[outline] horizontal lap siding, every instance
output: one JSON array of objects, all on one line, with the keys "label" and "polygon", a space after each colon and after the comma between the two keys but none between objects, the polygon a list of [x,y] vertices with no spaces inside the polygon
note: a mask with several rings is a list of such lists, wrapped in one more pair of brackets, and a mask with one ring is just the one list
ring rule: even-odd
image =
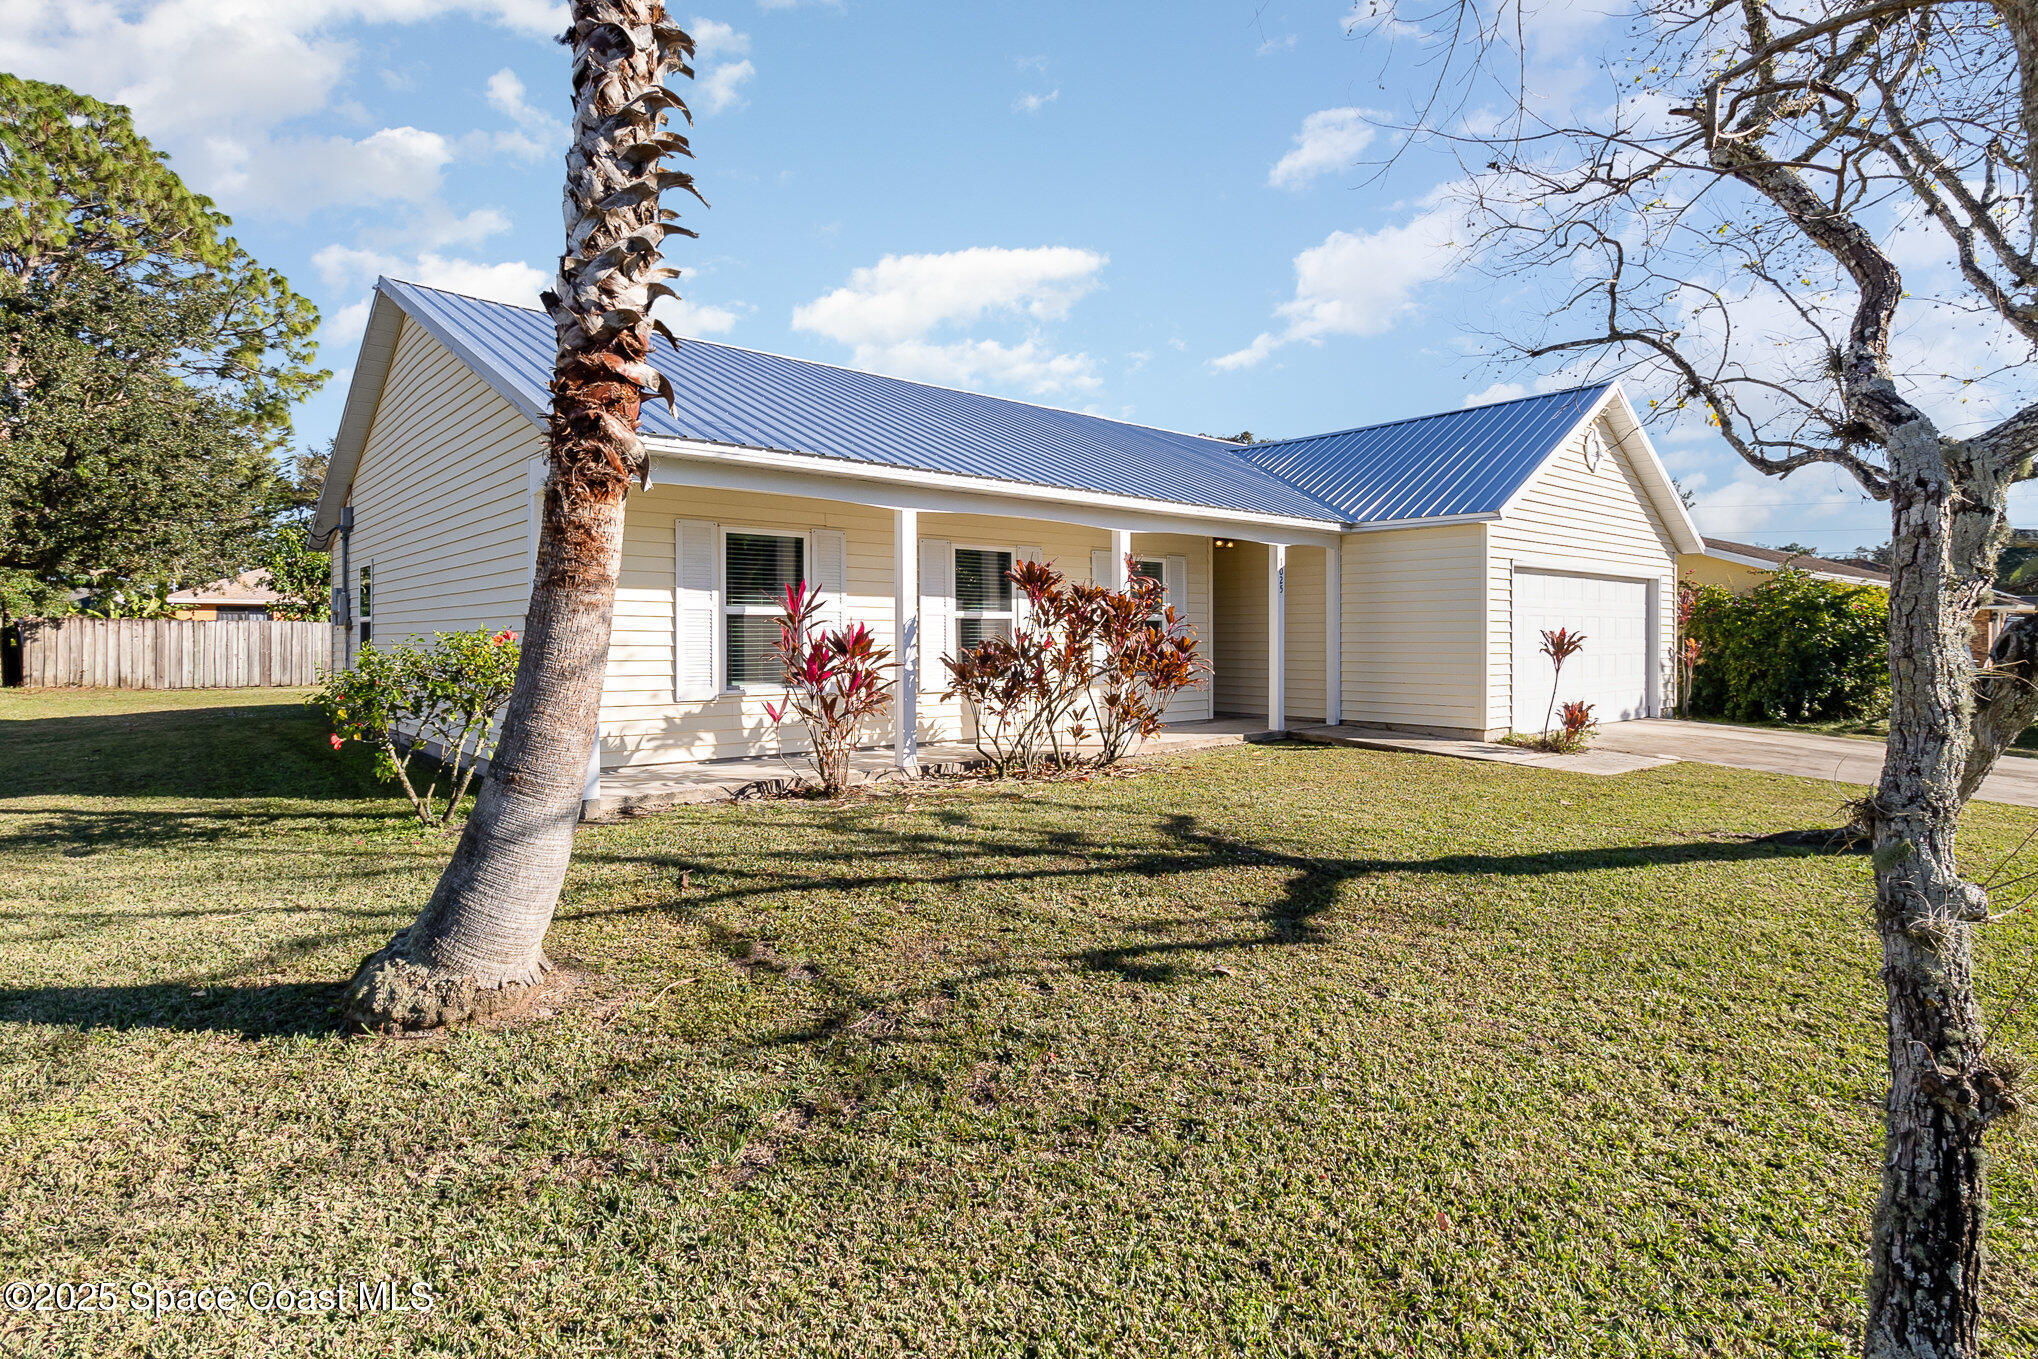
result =
[{"label": "horizontal lap siding", "polygon": [[1491,606],[1487,644],[1488,695],[1486,725],[1497,732],[1512,724],[1514,643],[1513,583],[1518,569],[1568,571],[1654,581],[1656,691],[1665,709],[1673,701],[1674,675],[1670,662],[1675,628],[1674,602],[1677,556],[1669,532],[1638,477],[1633,456],[1601,425],[1606,454],[1596,472],[1586,465],[1583,433],[1566,442],[1500,520],[1487,525]]},{"label": "horizontal lap siding", "polygon": [[[705,700],[678,702],[673,699],[674,520],[681,518],[791,533],[830,528],[844,532],[847,549],[847,620],[865,622],[888,649],[895,646],[893,524],[891,511],[818,499],[659,485],[632,495],[627,513],[622,573],[602,716],[603,762],[609,768],[775,755],[780,736],[763,707],[774,693],[729,693]],[[965,546],[1038,548],[1051,564],[1075,581],[1089,579],[1091,550],[1109,547],[1108,532],[1020,517],[920,514],[919,536]],[[1211,611],[1208,539],[1173,535],[1135,535],[1134,551],[1146,555],[1183,555],[1189,559],[1189,614],[1202,635],[1209,635]],[[964,740],[967,726],[960,704],[924,693],[918,701],[922,742]],[[890,740],[889,717],[862,734],[868,745]],[[1176,706],[1199,718],[1208,706],[1199,692]],[[786,749],[797,751],[803,745],[796,723],[786,726]],[[928,674],[942,676],[938,656],[924,661]]]},{"label": "horizontal lap siding", "polygon": [[1239,541],[1234,546],[1215,550],[1214,616],[1216,633],[1214,694],[1217,712],[1259,716],[1267,711],[1266,662],[1268,651],[1267,610],[1268,603],[1267,548],[1263,544]]},{"label": "horizontal lap siding", "polygon": [[1485,594],[1483,525],[1473,524],[1346,535],[1343,550],[1343,657],[1344,721],[1351,723],[1459,731],[1484,728]]},{"label": "horizontal lap siding", "polygon": [[355,517],[350,551],[354,590],[362,565],[373,565],[373,639],[378,645],[447,631],[522,627],[527,605],[526,546],[526,461],[545,452],[539,430],[429,334],[406,319],[353,483],[350,500]]}]

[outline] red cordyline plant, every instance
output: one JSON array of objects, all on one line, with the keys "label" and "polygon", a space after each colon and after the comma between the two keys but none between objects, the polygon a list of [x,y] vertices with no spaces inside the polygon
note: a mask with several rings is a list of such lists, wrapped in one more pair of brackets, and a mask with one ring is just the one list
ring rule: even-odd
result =
[{"label": "red cordyline plant", "polygon": [[1676,613],[1678,644],[1677,659],[1679,673],[1678,704],[1681,715],[1688,717],[1691,692],[1695,679],[1695,669],[1704,660],[1702,644],[1689,631],[1699,599],[1699,589],[1689,581],[1680,581],[1678,588]]},{"label": "red cordyline plant", "polygon": [[1198,655],[1194,633],[1173,607],[1165,605],[1163,584],[1131,573],[1128,559],[1128,587],[1118,592],[1097,584],[1071,583],[1047,562],[1020,562],[1007,574],[1026,603],[1026,623],[1009,638],[993,636],[942,660],[952,681],[943,699],[962,697],[974,717],[976,747],[998,776],[1087,765],[1108,767],[1162,728],[1166,703],[1175,694],[1196,684],[1208,666]]},{"label": "red cordyline plant", "polygon": [[804,582],[786,587],[781,602],[780,637],[775,646],[787,695],[782,702],[764,704],[775,726],[792,716],[804,724],[809,740],[809,751],[822,792],[834,797],[849,785],[851,757],[859,728],[889,706],[891,685],[882,675],[891,652],[877,644],[874,634],[861,622],[830,631],[821,625],[821,592],[816,586]]},{"label": "red cordyline plant", "polygon": [[1562,667],[1565,661],[1582,649],[1586,636],[1561,627],[1554,630],[1543,630],[1541,652],[1553,661],[1553,685],[1542,735],[1547,737],[1550,731],[1552,715],[1554,714]]},{"label": "red cordyline plant", "polygon": [[1598,725],[1593,715],[1593,704],[1574,700],[1563,705],[1559,713],[1560,729],[1558,743],[1567,750],[1578,748]]}]

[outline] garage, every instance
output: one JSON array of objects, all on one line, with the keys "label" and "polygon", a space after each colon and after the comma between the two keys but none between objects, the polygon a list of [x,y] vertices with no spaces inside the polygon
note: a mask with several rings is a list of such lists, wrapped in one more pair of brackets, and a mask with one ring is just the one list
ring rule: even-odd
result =
[{"label": "garage", "polygon": [[1543,631],[1566,628],[1585,635],[1584,648],[1564,663],[1556,702],[1582,700],[1592,705],[1594,716],[1601,724],[1649,715],[1649,582],[1569,573],[1517,570],[1514,580],[1514,728],[1523,731],[1541,731],[1552,693],[1552,662],[1541,651]]}]

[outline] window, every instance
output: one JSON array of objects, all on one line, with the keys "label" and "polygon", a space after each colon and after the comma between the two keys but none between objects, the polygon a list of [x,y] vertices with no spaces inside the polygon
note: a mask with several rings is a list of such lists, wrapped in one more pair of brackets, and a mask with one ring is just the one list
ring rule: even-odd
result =
[{"label": "window", "polygon": [[[1158,559],[1135,559],[1131,564],[1131,572],[1132,576],[1153,581],[1165,590],[1165,563]],[[1145,620],[1150,627],[1163,627],[1165,622],[1165,612],[1156,612]],[[1167,602],[1163,596],[1163,607]]]},{"label": "window", "polygon": [[725,536],[725,648],[728,688],[777,687],[782,681],[775,650],[779,635],[778,620],[785,588],[805,580],[805,541],[801,536],[731,531]]},{"label": "window", "polygon": [[958,647],[967,648],[991,636],[1012,637],[1015,619],[1014,588],[1008,573],[1013,566],[1013,553],[994,549],[960,548],[955,549],[955,591]]},{"label": "window", "polygon": [[372,589],[372,564],[364,564],[358,571],[358,608],[357,615],[360,628],[360,640],[365,643],[371,639]]}]

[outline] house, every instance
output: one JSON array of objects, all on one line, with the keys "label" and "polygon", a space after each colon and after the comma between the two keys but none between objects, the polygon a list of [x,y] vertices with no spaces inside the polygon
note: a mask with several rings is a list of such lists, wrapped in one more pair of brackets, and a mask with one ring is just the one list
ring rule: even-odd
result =
[{"label": "house", "polygon": [[165,597],[174,618],[190,620],[260,620],[269,618],[271,605],[283,597],[271,588],[267,569],[255,569],[201,586],[178,590]]},{"label": "house", "polygon": [[[1701,552],[1682,554],[1679,559],[1680,578],[1693,584],[1718,586],[1739,595],[1786,568],[1805,571],[1816,579],[1847,585],[1865,585],[1887,590],[1891,582],[1888,571],[1870,562],[1832,560],[1710,537]],[[1987,604],[1977,611],[1971,649],[1976,663],[1985,663],[1993,644],[2012,615],[2032,611],[2034,605],[2015,595],[1996,590]]]},{"label": "house", "polygon": [[[689,340],[654,355],[678,399],[643,408],[650,485],[631,494],[598,746],[603,771],[770,754],[772,599],[781,583],[807,577],[823,587],[835,618],[866,621],[904,662],[889,743],[908,767],[922,742],[966,738],[968,715],[943,697],[941,655],[1020,621],[1004,570],[1020,559],[1045,559],[1073,577],[1116,582],[1126,567],[1161,577],[1215,667],[1207,683],[1172,703],[1172,723],[1256,715],[1269,730],[1338,722],[1487,738],[1541,724],[1552,681],[1540,630],[1568,625],[1591,639],[1564,671],[1565,694],[1594,703],[1602,722],[1660,713],[1669,703],[1676,561],[1703,546],[1625,395],[1612,383],[1305,438],[1246,445]],[[522,624],[536,550],[554,330],[541,312],[385,279],[378,284],[311,536],[334,556],[337,664],[365,641]]]}]

